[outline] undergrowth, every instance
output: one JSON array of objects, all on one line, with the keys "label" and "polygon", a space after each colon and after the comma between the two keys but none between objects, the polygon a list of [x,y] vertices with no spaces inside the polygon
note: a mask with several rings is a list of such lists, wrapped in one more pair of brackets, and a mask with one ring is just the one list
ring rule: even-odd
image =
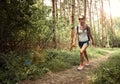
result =
[{"label": "undergrowth", "polygon": [[90,81],[91,81],[91,84],[120,84],[120,49],[117,50],[119,51],[117,51],[111,55],[107,61],[95,70],[92,72],[92,77]]},{"label": "undergrowth", "polygon": [[[79,49],[75,49],[72,51],[64,50],[50,49],[46,49],[48,50],[31,51],[26,51],[23,53],[19,53],[11,52],[6,54],[0,53],[0,60],[4,60],[4,64],[0,65],[0,84],[15,84],[23,80],[28,79],[33,80],[37,78],[38,77],[42,76],[46,73],[50,71],[55,72],[61,71],[73,67],[71,66],[78,65],[79,63],[79,57],[80,59],[79,53]],[[88,54],[90,58],[93,58],[105,55],[106,53],[107,55],[107,50],[105,50],[98,48],[88,48]]]}]

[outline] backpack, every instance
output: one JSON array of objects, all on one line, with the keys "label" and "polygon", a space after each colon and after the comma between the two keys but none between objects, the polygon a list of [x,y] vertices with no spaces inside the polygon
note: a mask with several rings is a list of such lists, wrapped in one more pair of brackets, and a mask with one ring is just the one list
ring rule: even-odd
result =
[{"label": "backpack", "polygon": [[[90,35],[88,31],[89,31],[88,28],[89,28],[87,24],[86,27],[88,39],[89,42],[90,40],[90,36],[88,35]],[[78,30],[79,26],[77,26],[77,32],[78,34]]]}]

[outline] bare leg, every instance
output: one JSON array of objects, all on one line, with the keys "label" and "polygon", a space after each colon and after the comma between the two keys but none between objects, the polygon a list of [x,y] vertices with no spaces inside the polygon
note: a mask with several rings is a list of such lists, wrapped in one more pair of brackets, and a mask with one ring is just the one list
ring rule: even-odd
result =
[{"label": "bare leg", "polygon": [[88,64],[89,63],[88,54],[87,56],[87,51],[85,49],[84,54],[84,55],[86,59],[86,63]]},{"label": "bare leg", "polygon": [[83,66],[84,57],[84,53],[83,52],[82,53],[80,49],[80,66]]},{"label": "bare leg", "polygon": [[83,66],[84,56],[86,53],[85,54],[86,48],[89,46],[87,45],[83,45],[80,51],[80,66]]}]

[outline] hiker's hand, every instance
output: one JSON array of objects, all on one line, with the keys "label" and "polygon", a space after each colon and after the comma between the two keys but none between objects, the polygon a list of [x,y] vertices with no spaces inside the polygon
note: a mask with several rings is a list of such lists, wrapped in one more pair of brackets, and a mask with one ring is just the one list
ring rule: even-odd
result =
[{"label": "hiker's hand", "polygon": [[76,45],[74,41],[72,45],[74,47],[76,47]]}]

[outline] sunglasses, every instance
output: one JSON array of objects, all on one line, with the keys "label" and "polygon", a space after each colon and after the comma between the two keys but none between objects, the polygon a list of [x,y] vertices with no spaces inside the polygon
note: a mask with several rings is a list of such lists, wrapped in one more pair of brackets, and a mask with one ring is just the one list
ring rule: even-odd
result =
[{"label": "sunglasses", "polygon": [[84,18],[79,18],[79,20],[84,20]]}]

